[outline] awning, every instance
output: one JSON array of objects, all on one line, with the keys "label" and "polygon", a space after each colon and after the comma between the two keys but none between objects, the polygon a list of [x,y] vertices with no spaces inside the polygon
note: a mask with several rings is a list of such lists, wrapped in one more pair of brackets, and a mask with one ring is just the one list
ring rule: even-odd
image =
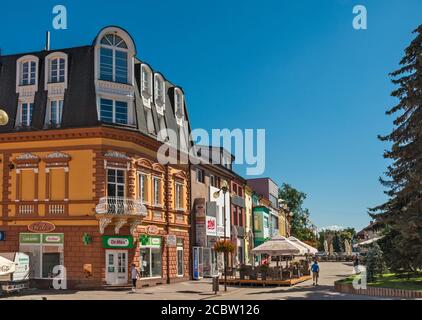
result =
[{"label": "awning", "polygon": [[369,245],[385,237],[383,236],[374,238],[358,243],[353,246],[353,247]]},{"label": "awning", "polygon": [[307,254],[315,254],[319,251],[317,249],[307,244],[292,236],[287,239],[292,242],[294,242],[293,243],[301,246],[305,249]]},{"label": "awning", "polygon": [[286,238],[282,236],[275,236],[252,250],[253,253],[258,254],[266,254],[274,256],[284,256],[299,255],[304,254],[305,250],[304,248],[297,245],[290,241]]},{"label": "awning", "polygon": [[9,275],[7,274],[14,273],[15,271],[15,262],[9,260],[1,256],[0,257],[0,276]]}]

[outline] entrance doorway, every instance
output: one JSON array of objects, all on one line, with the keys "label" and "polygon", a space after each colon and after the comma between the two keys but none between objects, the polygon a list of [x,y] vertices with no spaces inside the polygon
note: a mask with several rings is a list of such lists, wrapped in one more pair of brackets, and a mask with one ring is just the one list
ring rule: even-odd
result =
[{"label": "entrance doorway", "polygon": [[112,285],[120,285],[128,283],[128,250],[106,250],[106,280],[107,284]]}]

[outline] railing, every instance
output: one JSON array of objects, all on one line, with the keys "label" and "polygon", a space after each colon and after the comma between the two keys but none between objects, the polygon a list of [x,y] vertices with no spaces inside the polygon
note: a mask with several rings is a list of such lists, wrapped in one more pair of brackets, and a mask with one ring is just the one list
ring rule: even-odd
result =
[{"label": "railing", "polygon": [[147,212],[146,208],[139,199],[134,199],[115,197],[104,197],[100,199],[99,203],[96,207],[96,214],[121,215],[127,215],[146,216]]},{"label": "railing", "polygon": [[18,207],[18,213],[24,215],[30,215],[35,213],[35,205],[33,204],[19,204]]},{"label": "railing", "polygon": [[51,214],[57,215],[60,214],[64,214],[65,212],[65,205],[63,204],[49,204],[48,207],[48,213]]}]

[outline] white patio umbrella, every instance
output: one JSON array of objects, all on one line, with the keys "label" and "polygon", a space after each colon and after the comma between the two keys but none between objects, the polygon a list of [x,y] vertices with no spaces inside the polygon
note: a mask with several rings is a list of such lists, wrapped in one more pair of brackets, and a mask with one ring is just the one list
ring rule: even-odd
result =
[{"label": "white patio umbrella", "polygon": [[293,243],[301,246],[305,249],[307,254],[315,254],[319,251],[317,249],[307,244],[292,236],[291,236],[287,239],[292,242],[294,242]]},{"label": "white patio umbrella", "polygon": [[253,254],[266,254],[276,256],[287,256],[300,255],[305,253],[304,248],[297,245],[292,242],[286,238],[282,236],[275,236],[252,250]]}]

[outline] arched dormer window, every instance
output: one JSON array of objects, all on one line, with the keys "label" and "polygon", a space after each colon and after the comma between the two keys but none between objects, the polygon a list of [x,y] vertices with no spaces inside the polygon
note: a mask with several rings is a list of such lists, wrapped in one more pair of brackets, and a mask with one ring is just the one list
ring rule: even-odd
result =
[{"label": "arched dormer window", "polygon": [[158,74],[155,74],[154,79],[155,77],[155,103],[157,106],[164,107],[165,105],[165,84],[164,80],[162,76]]},{"label": "arched dormer window", "polygon": [[107,34],[101,39],[100,58],[100,79],[102,80],[115,82],[122,83],[128,83],[128,49],[127,45],[123,39],[119,36],[114,34]]},{"label": "arched dormer window", "polygon": [[184,104],[184,98],[183,93],[180,88],[175,88],[174,98],[175,104],[175,112],[176,118],[183,118],[184,113],[183,109],[184,110],[183,106]]},{"label": "arched dormer window", "polygon": [[142,63],[141,70],[141,92],[143,96],[144,97],[148,99],[152,96],[152,89],[153,91],[152,82],[152,72],[150,68],[146,65]]},{"label": "arched dormer window", "polygon": [[48,87],[49,84],[55,85],[56,84],[60,84],[63,86],[63,90],[67,88],[68,70],[68,55],[62,52],[54,52],[50,54],[45,58],[45,90],[50,91]]},{"label": "arched dormer window", "polygon": [[28,56],[24,56],[17,60],[17,73],[16,82],[17,86],[32,86],[30,85],[38,86],[38,74],[39,58],[35,56],[29,55]]}]

